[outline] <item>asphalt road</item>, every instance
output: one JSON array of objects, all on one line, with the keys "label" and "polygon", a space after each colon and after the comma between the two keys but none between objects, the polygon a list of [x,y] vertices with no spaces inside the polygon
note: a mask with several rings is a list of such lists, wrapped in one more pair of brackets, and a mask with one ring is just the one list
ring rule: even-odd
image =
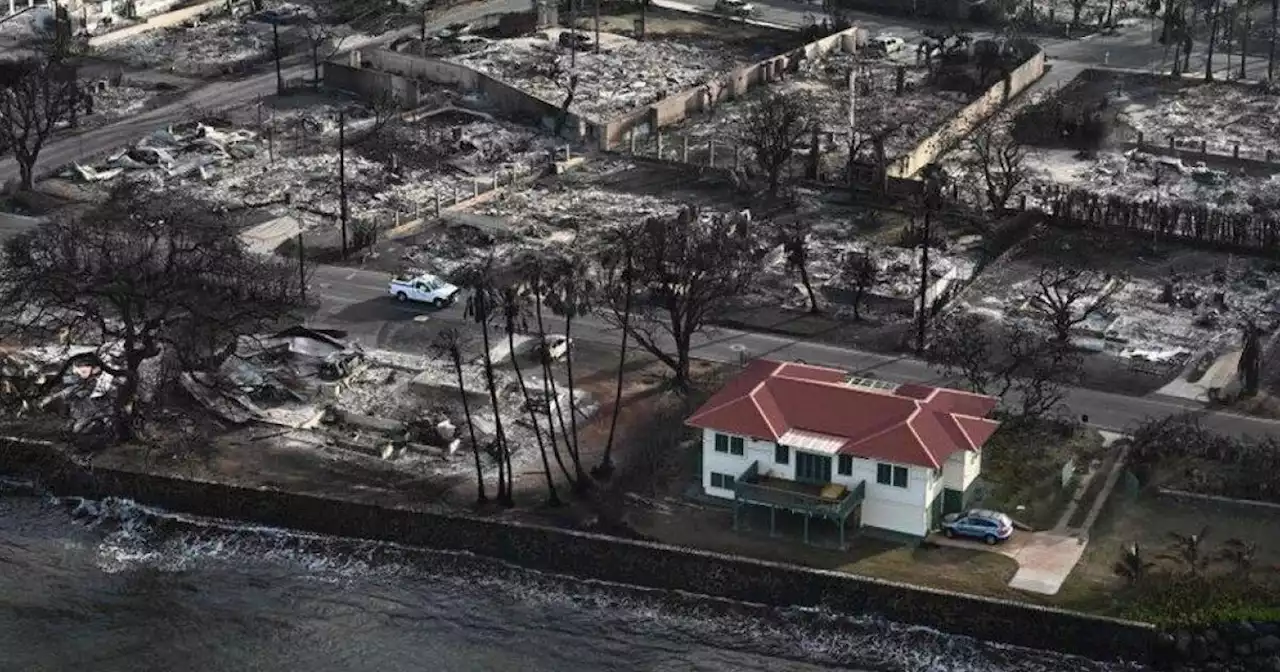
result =
[{"label": "asphalt road", "polygon": [[[446,326],[468,326],[460,304],[437,311],[423,305],[399,303],[387,293],[389,275],[379,272],[327,266],[317,268],[310,284],[311,294],[322,302],[321,312],[311,320],[311,326],[343,329],[369,347],[427,348],[435,332]],[[793,360],[832,366],[895,382],[940,383],[939,375],[925,363],[909,357],[884,355],[778,336],[717,328],[695,337],[693,357],[710,361],[731,362],[760,357]],[[1258,435],[1280,431],[1280,422],[1229,413],[1209,412],[1196,402],[1163,397],[1131,397],[1086,389],[1073,389],[1065,402],[1073,414],[1088,415],[1092,426],[1122,432],[1147,419],[1191,412],[1198,413],[1205,427],[1228,435]],[[616,346],[621,333],[598,318],[588,317],[575,322],[573,336],[580,343]]]}]

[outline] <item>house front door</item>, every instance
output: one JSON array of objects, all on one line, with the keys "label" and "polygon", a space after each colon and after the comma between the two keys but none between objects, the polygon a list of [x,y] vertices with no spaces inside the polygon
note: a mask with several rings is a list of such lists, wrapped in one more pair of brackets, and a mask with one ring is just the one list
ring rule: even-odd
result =
[{"label": "house front door", "polygon": [[832,468],[831,457],[796,451],[795,456],[795,480],[799,482],[824,484],[831,482]]}]

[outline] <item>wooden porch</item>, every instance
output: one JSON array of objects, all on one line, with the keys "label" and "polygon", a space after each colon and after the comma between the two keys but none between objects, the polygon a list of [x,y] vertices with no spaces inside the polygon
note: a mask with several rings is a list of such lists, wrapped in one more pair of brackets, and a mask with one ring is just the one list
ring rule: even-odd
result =
[{"label": "wooden porch", "polygon": [[848,517],[865,497],[865,481],[851,489],[839,484],[829,483],[811,483],[775,478],[759,474],[759,463],[753,462],[734,482],[734,530],[738,529],[742,505],[754,505],[767,507],[770,511],[770,536],[776,536],[776,518],[779,510],[792,512],[804,516],[804,543],[810,544],[809,528],[811,519],[815,517],[835,522],[839,529],[839,542],[841,547],[845,547],[845,525]]}]

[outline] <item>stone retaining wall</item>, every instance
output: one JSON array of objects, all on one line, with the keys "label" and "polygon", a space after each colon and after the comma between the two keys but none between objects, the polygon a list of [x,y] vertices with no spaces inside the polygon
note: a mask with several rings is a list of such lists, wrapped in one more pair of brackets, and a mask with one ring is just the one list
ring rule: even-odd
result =
[{"label": "stone retaining wall", "polygon": [[382,508],[358,503],[154,475],[76,465],[55,448],[10,440],[0,443],[0,472],[33,478],[57,495],[93,498],[119,497],[170,510],[332,535],[394,542],[440,550],[466,551],[529,568],[651,588],[683,591],[757,603],[822,608],[849,614],[876,614],[893,621],[910,623],[985,640],[1101,658],[1147,661],[1157,640],[1151,626],[1011,602],[968,596],[849,575],[659,544],[524,524],[501,522],[469,516]]}]

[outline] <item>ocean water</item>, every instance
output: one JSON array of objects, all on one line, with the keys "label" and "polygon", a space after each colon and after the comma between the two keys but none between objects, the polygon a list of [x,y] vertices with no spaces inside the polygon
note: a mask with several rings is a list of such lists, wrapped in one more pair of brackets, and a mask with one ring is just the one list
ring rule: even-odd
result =
[{"label": "ocean water", "polygon": [[393,671],[471,672],[662,671],[673,670],[802,672],[837,669],[871,672],[1116,672],[1133,668],[1050,653],[989,644],[871,618],[848,618],[812,610],[771,608],[692,595],[593,582],[525,570],[465,554],[431,552],[383,544],[352,541],[171,514],[118,500],[84,501],[35,496],[11,483],[0,485],[0,672],[293,671],[302,672]]}]

